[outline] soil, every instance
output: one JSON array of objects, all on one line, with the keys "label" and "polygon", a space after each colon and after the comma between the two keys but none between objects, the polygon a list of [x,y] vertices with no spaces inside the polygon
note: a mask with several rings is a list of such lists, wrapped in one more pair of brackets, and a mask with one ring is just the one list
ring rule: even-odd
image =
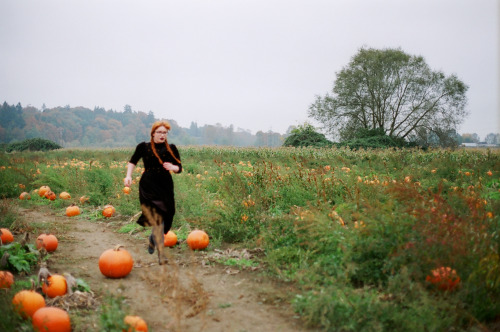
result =
[{"label": "soil", "polygon": [[[141,316],[147,323],[150,331],[162,332],[173,331],[309,331],[291,309],[290,301],[295,291],[292,285],[275,281],[263,273],[262,269],[248,269],[226,266],[215,261],[214,257],[234,257],[243,255],[253,258],[260,253],[246,250],[214,249],[203,251],[191,251],[184,242],[173,248],[165,248],[165,255],[168,259],[168,264],[159,265],[157,253],[150,255],[147,251],[147,240],[144,235],[116,233],[118,225],[125,221],[115,217],[105,221],[91,221],[80,216],[69,218],[42,206],[18,211],[30,222],[35,222],[58,236],[59,246],[46,263],[51,273],[69,273],[76,278],[82,279],[90,286],[92,293],[83,294],[79,292],[54,299],[52,303],[70,310],[80,310],[73,322],[78,331],[95,331],[99,328],[100,306],[109,294],[122,297],[128,314]],[[134,266],[130,274],[123,278],[115,279],[104,277],[98,268],[98,260],[102,252],[121,244],[132,254]],[[77,295],[86,299],[76,300]]]}]

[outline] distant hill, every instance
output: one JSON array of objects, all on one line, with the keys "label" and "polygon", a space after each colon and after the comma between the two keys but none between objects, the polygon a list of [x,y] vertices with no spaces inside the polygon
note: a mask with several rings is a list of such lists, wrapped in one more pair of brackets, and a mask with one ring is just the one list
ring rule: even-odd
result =
[{"label": "distant hill", "polygon": [[[96,107],[92,110],[84,107],[62,107],[38,109],[32,106],[22,107],[20,103],[16,105],[10,105],[5,102],[0,106],[0,143],[8,143],[20,141],[31,138],[44,138],[55,142],[64,147],[131,147],[140,142],[149,140],[149,132],[152,124],[157,120],[152,112],[146,113],[139,111],[134,111],[127,105],[122,112]],[[278,133],[258,131],[254,136],[250,131],[239,129],[235,131],[232,125],[228,127],[224,127],[219,124],[199,127],[194,121],[189,128],[180,127],[175,120],[168,120],[172,127],[169,137],[169,141],[178,145],[216,145],[239,146],[281,146],[285,136]]]}]

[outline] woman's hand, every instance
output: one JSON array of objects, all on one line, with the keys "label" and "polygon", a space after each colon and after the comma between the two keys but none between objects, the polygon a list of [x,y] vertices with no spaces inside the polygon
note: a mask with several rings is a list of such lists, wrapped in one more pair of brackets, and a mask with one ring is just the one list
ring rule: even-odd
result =
[{"label": "woman's hand", "polygon": [[176,173],[179,171],[179,166],[173,164],[169,162],[165,162],[164,161],[163,166],[167,171],[172,171]]},{"label": "woman's hand", "polygon": [[128,176],[124,178],[124,186],[129,187],[130,187],[130,186],[132,183],[132,178],[129,176]]}]

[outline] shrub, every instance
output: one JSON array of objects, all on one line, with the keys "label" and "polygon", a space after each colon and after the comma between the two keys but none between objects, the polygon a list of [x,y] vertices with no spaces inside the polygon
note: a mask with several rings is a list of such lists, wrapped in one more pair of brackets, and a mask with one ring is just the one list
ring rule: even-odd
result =
[{"label": "shrub", "polygon": [[40,138],[30,138],[32,139],[27,139],[23,141],[9,144],[6,149],[7,152],[22,151],[46,151],[60,149],[63,147],[54,142],[46,139]]}]

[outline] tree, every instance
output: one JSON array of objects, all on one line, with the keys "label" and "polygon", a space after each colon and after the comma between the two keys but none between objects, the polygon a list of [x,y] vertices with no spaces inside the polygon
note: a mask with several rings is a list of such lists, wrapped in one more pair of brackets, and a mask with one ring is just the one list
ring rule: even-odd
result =
[{"label": "tree", "polygon": [[471,133],[465,133],[463,134],[462,135],[462,142],[465,143],[478,143],[480,142],[480,138],[478,134],[474,133],[470,134]]},{"label": "tree", "polygon": [[500,134],[490,133],[486,135],[485,142],[488,144],[500,144]]},{"label": "tree", "polygon": [[466,94],[468,87],[454,75],[446,76],[443,72],[431,70],[422,57],[409,55],[398,49],[366,49],[362,48],[337,75],[332,92],[323,97],[318,96],[309,109],[309,116],[322,123],[327,133],[342,141],[354,138],[358,129],[380,129],[388,136],[408,140],[419,137],[419,133],[437,132],[444,133],[456,128],[468,113],[465,109],[467,103]]},{"label": "tree", "polygon": [[307,122],[302,125],[300,125],[294,129],[291,130],[291,134],[284,140],[283,146],[306,147],[310,146],[315,147],[325,147],[333,145],[329,140],[327,140],[324,134],[317,132],[313,126]]}]

